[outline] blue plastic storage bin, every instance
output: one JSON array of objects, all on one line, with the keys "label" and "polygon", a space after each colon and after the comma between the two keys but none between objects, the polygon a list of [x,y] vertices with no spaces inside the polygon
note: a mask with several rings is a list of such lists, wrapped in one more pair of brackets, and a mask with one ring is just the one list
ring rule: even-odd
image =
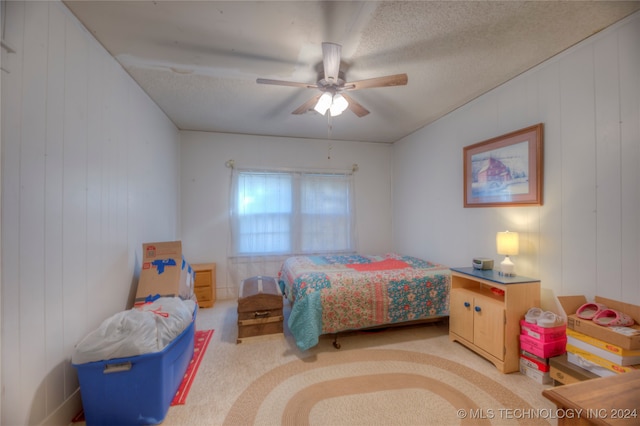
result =
[{"label": "blue plastic storage bin", "polygon": [[141,425],[158,424],[162,422],[180,385],[194,352],[195,312],[193,320],[186,329],[161,351],[132,357],[72,365],[77,369],[85,418],[87,425]]}]

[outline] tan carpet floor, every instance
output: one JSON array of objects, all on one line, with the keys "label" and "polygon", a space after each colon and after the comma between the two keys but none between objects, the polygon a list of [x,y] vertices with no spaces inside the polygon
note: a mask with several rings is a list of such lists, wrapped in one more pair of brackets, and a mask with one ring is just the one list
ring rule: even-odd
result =
[{"label": "tan carpet floor", "polygon": [[[340,337],[341,350],[334,349],[332,337],[323,336],[319,345],[304,353],[299,352],[285,326],[285,334],[255,338],[236,345],[237,328],[236,301],[218,301],[213,308],[199,310],[196,327],[201,330],[214,328],[215,331],[185,405],[170,408],[162,425],[260,425],[283,424],[348,425],[363,424],[396,425],[472,425],[479,424],[504,425],[527,424],[556,425],[556,419],[526,419],[531,416],[546,416],[555,410],[555,406],[540,394],[545,387],[520,373],[502,374],[490,363],[458,343],[448,341],[448,325],[425,325],[395,328],[373,333],[352,333]],[[462,408],[464,417],[457,412]]]}]

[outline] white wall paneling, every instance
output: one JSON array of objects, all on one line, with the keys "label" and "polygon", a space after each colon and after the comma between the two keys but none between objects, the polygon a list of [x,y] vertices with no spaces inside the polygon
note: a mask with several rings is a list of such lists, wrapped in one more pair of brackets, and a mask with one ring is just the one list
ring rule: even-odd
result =
[{"label": "white wall paneling", "polygon": [[562,175],[563,197],[560,201],[562,208],[563,272],[562,278],[564,290],[572,294],[578,294],[583,291],[593,295],[596,290],[596,275],[594,270],[584,266],[595,261],[596,235],[596,160],[595,156],[596,144],[594,129],[595,112],[593,56],[593,49],[590,44],[560,59],[560,118],[562,126],[561,140],[548,143],[561,143],[563,160],[562,167]]},{"label": "white wall paneling", "polygon": [[620,166],[621,172],[621,240],[622,274],[622,295],[630,300],[640,300],[640,224],[640,73],[640,50],[637,45],[640,38],[640,17],[635,13],[635,21],[631,24],[623,26],[618,33],[620,109],[620,126],[621,148]]},{"label": "white wall paneling", "polygon": [[132,301],[142,242],[179,239],[179,134],[177,129],[116,62],[59,2],[6,2],[5,39],[17,52],[3,55],[11,72],[2,72],[2,333],[2,397],[1,424],[12,425],[40,424],[68,424],[79,409],[78,380],[70,361],[74,345],[109,316],[129,307]]},{"label": "white wall paneling", "polygon": [[64,109],[59,106],[64,102],[65,84],[65,49],[66,19],[62,9],[49,7],[48,33],[46,110],[45,163],[45,219],[44,258],[45,278],[44,285],[47,307],[45,311],[46,363],[48,378],[45,382],[46,405],[49,412],[62,405],[70,392],[59,389],[65,378],[65,346],[63,339],[59,338],[64,332],[63,265],[62,233],[63,229],[63,184]]},{"label": "white wall paneling", "polygon": [[[622,282],[621,231],[621,208],[622,204],[620,162],[621,154],[619,72],[617,37],[606,37],[593,44],[593,56],[599,60],[594,61],[594,102],[595,122],[593,128],[595,132],[595,155],[596,159],[594,171],[597,184],[595,189],[596,211],[596,226],[595,233],[597,258],[607,268],[597,268],[595,282]],[[619,300],[622,296],[622,287],[615,287],[609,296]]]},{"label": "white wall paneling", "polygon": [[[7,48],[2,47],[0,50],[0,75],[3,73],[8,72],[8,68],[2,66],[6,54],[10,53]],[[5,27],[3,19],[5,15],[4,11],[3,2],[0,6],[0,30]],[[0,137],[0,183],[1,185],[2,165],[2,137]],[[2,330],[2,292],[0,291],[0,330]],[[1,258],[2,248],[1,223],[0,226],[0,256]],[[0,289],[2,285],[2,262],[0,262]],[[2,417],[2,404],[0,401],[0,420]],[[0,135],[2,135],[2,120],[0,119]],[[2,80],[0,77],[0,95],[2,92]],[[0,349],[0,367],[2,364],[2,352]],[[2,112],[2,102],[0,99],[0,118]],[[2,205],[2,200],[0,195],[0,212]]]},{"label": "white wall paneling", "polygon": [[2,299],[2,387],[12,386],[11,390],[2,395],[2,424],[15,412],[9,407],[22,407],[21,395],[24,384],[21,379],[20,370],[21,361],[19,344],[20,340],[19,320],[20,316],[20,296],[19,275],[20,256],[19,245],[20,235],[19,231],[20,217],[20,169],[19,165],[20,151],[20,144],[9,141],[20,141],[22,126],[21,114],[23,110],[21,93],[22,83],[22,50],[18,45],[18,40],[13,41],[8,35],[21,34],[26,12],[23,7],[15,7],[16,3],[7,3],[5,14],[5,39],[17,50],[9,56],[10,60],[3,60],[3,66],[10,66],[10,73],[2,72],[2,155]]},{"label": "white wall paneling", "polygon": [[[640,37],[640,14],[637,13],[462,107],[440,120],[394,144],[394,248],[399,251],[407,251],[454,266],[468,265],[474,256],[493,257],[498,262],[502,258],[495,253],[495,232],[507,228],[521,233],[521,254],[514,259],[518,273],[541,278],[545,308],[556,308],[554,296],[572,294],[598,295],[640,304],[640,214],[640,53],[637,48]],[[462,201],[462,147],[540,122],[545,124],[544,205],[534,207],[464,208]],[[405,189],[413,182],[417,184],[436,176],[440,186],[420,185],[421,197]],[[434,159],[443,160],[449,167],[436,167]],[[437,232],[446,226],[447,232]]]},{"label": "white wall paneling", "polygon": [[[41,377],[46,376],[46,364],[41,361],[46,349],[44,322],[45,302],[44,283],[44,195],[45,173],[44,163],[45,153],[45,112],[46,76],[41,70],[46,69],[47,23],[47,10],[33,3],[26,3],[24,11],[23,67],[22,84],[21,138],[20,155],[18,160],[20,189],[19,205],[20,219],[18,230],[19,267],[20,287],[18,326],[21,338],[18,347],[21,366],[30,366],[30,374],[22,376],[21,402],[34,401],[29,408],[30,414],[37,418],[44,418],[45,410],[45,401],[43,389],[39,386]],[[34,388],[38,392],[34,397],[33,392]]]},{"label": "white wall paneling", "polygon": [[[75,22],[66,19],[65,42],[65,90],[61,104],[64,109],[63,126],[64,124],[63,157],[62,203],[63,207],[62,222],[62,276],[63,326],[64,332],[62,336],[66,360],[71,357],[73,347],[83,336],[83,320],[86,316],[87,289],[86,282],[88,277],[86,249],[85,245],[87,234],[87,147],[88,71],[89,48],[87,39],[76,28]],[[78,386],[77,378],[73,373],[70,365],[65,365],[64,383],[65,395]]]},{"label": "white wall paneling", "polygon": [[538,277],[545,283],[542,287],[542,299],[548,303],[553,299],[554,293],[563,294],[561,277],[563,273],[563,241],[560,237],[562,232],[562,215],[561,204],[557,201],[562,199],[563,189],[562,184],[562,164],[564,159],[561,144],[547,142],[561,140],[560,133],[561,129],[560,122],[557,118],[560,114],[559,66],[557,62],[553,62],[544,67],[536,75],[539,89],[538,104],[539,121],[544,123],[544,136],[545,140],[544,151],[544,204],[539,208],[540,216],[539,228],[532,231],[530,238],[538,241],[538,257],[539,261],[536,269],[532,269],[532,273]]}]

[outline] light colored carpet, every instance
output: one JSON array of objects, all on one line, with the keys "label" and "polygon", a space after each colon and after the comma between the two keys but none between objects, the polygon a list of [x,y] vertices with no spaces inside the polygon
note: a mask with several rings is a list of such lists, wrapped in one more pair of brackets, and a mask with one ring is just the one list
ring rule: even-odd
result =
[{"label": "light colored carpet", "polygon": [[555,411],[555,406],[540,394],[545,387],[518,373],[503,375],[489,362],[457,343],[449,341],[447,325],[425,325],[396,328],[378,332],[355,332],[340,337],[341,350],[334,349],[330,336],[322,336],[319,345],[304,353],[298,351],[285,325],[285,334],[255,338],[247,342],[236,344],[237,328],[236,301],[217,301],[213,309],[200,309],[197,319],[197,329],[216,329],[185,404],[170,408],[163,425],[276,425],[280,424],[343,425],[509,425],[522,424],[555,425],[555,419],[530,418],[547,416]]}]

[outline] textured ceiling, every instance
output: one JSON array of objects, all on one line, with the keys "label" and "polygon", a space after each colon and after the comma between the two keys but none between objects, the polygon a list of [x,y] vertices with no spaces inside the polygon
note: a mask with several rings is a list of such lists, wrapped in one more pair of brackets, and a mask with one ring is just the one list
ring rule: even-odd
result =
[{"label": "textured ceiling", "polygon": [[[283,1],[106,1],[63,1],[96,38],[118,61],[180,129],[277,136],[381,142],[394,142],[632,13],[640,8],[640,1],[536,1],[530,2],[444,1],[373,2]],[[407,86],[373,88],[350,92],[351,96],[372,113],[360,119],[350,111],[330,120],[313,111],[300,115],[290,113],[317,93],[314,89],[256,84],[257,77],[314,84],[317,79],[317,67],[322,60],[321,44],[324,40],[342,44],[342,66],[347,82],[401,73],[408,73]]]}]

